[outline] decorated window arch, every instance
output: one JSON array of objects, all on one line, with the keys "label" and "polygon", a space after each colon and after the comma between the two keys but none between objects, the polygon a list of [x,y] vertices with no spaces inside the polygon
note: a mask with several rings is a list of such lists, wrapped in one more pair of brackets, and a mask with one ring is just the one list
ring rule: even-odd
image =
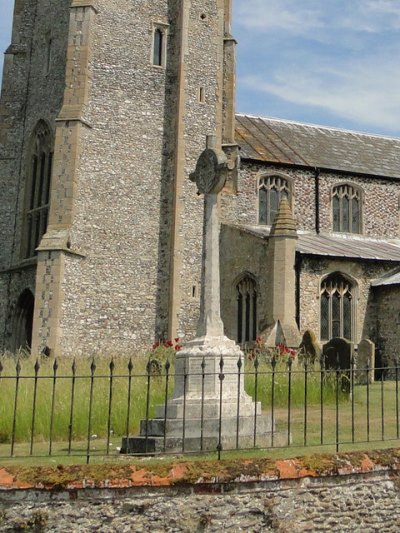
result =
[{"label": "decorated window arch", "polygon": [[250,274],[244,274],[236,285],[237,313],[237,333],[236,340],[239,344],[243,344],[255,341],[257,336],[257,285],[255,279]]},{"label": "decorated window arch", "polygon": [[273,222],[278,212],[280,203],[283,197],[286,197],[291,204],[290,182],[285,176],[279,175],[268,175],[260,178],[258,185],[258,223],[262,225],[272,225]]},{"label": "decorated window arch", "polygon": [[320,290],[320,337],[322,341],[327,341],[336,337],[341,337],[353,341],[355,329],[355,300],[356,284],[340,272],[336,272],[331,274],[322,280]]},{"label": "decorated window arch", "polygon": [[332,188],[332,209],[333,231],[338,232],[358,234],[361,233],[362,221],[361,207],[362,205],[362,194],[360,188],[348,183],[347,183],[337,185]]}]

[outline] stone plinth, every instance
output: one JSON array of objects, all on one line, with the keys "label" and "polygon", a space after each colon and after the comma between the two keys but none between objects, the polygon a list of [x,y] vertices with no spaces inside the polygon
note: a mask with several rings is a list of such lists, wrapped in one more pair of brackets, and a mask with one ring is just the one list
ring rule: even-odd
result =
[{"label": "stone plinth", "polygon": [[[123,438],[122,453],[155,453],[165,451],[178,453],[186,451],[216,450],[219,444],[223,448],[228,449],[271,446],[272,440],[275,446],[286,442],[282,434],[274,433],[274,437],[271,417],[261,413],[261,402],[255,403],[244,389],[244,357],[239,347],[226,336],[198,338],[188,344],[185,349],[177,353],[174,395],[165,405],[158,406],[155,419],[141,421],[140,436]],[[223,365],[221,374],[221,357]]]}]

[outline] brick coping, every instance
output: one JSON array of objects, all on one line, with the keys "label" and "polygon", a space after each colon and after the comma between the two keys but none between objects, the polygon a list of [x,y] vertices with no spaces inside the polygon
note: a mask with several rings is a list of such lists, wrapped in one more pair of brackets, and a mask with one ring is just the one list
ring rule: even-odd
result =
[{"label": "brick coping", "polygon": [[278,459],[258,458],[241,460],[173,461],[166,463],[154,462],[127,464],[70,465],[46,466],[0,466],[0,491],[28,490],[32,489],[49,491],[60,490],[98,489],[142,487],[151,487],[155,488],[253,483],[295,479],[353,475],[386,471],[393,472],[400,472],[400,449],[387,449],[373,451],[330,454],[318,454],[290,459]]}]

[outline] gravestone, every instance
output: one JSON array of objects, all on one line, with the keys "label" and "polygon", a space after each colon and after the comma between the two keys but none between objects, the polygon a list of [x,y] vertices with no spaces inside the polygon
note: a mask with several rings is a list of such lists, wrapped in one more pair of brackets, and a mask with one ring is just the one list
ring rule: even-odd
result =
[{"label": "gravestone", "polygon": [[325,370],[334,375],[333,370],[340,370],[340,387],[343,392],[350,393],[351,387],[351,363],[353,351],[353,343],[343,338],[333,338],[323,346],[323,358]]},{"label": "gravestone", "polygon": [[363,385],[370,384],[374,382],[375,363],[375,344],[371,340],[367,339],[363,339],[358,345],[357,362],[357,370],[356,374],[357,378],[357,383]]},{"label": "gravestone", "polygon": [[[238,361],[244,362],[244,355],[234,341],[225,336],[220,311],[220,292],[219,243],[220,223],[218,217],[218,194],[222,190],[231,167],[224,153],[214,147],[214,139],[210,137],[205,151],[201,154],[191,179],[196,182],[199,193],[204,195],[202,282],[200,313],[196,338],[176,354],[175,383],[173,397],[164,405],[158,407],[156,419],[141,422],[141,435],[137,437],[124,436],[121,451],[127,453],[178,452],[227,448],[261,446],[271,446],[273,428],[271,417],[261,414],[261,402],[255,403],[245,391],[243,369],[238,373]],[[279,444],[280,437],[274,433],[274,443]]]}]

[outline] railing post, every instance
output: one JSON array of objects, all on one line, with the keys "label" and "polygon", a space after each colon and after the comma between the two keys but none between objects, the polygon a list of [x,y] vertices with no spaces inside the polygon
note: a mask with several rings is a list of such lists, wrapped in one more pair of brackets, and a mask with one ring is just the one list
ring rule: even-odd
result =
[{"label": "railing post", "polygon": [[325,360],[323,354],[321,354],[320,359],[320,444],[323,445],[324,443],[324,391],[325,369]]},{"label": "railing post", "polygon": [[218,460],[222,459],[221,458],[222,446],[222,416],[223,394],[223,383],[225,376],[223,372],[224,366],[224,361],[221,355],[219,366],[220,370],[218,376],[220,385],[219,390],[219,422],[218,445],[217,443]]},{"label": "railing post", "polygon": [[[126,434],[127,442],[129,442],[128,436],[129,437],[130,422],[131,400],[132,378],[133,364],[131,356],[128,363],[128,381],[127,402],[127,407],[126,428]],[[129,452],[129,450],[126,451]]]},{"label": "railing post", "polygon": [[307,356],[305,356],[304,363],[304,436],[303,438],[304,442],[304,446],[307,446],[307,433],[308,413],[307,409],[308,403],[308,363]]},{"label": "railing post", "polygon": [[90,369],[91,374],[90,377],[90,383],[89,402],[88,423],[87,442],[86,461],[88,465],[90,461],[90,450],[91,428],[92,409],[93,405],[93,396],[94,384],[96,365],[93,357]]},{"label": "railing post", "polygon": [[72,442],[73,424],[74,406],[75,391],[76,379],[76,359],[74,358],[71,368],[72,372],[71,395],[70,407],[70,411],[68,439],[68,455],[71,455]]},{"label": "railing post", "polygon": [[109,395],[108,408],[107,431],[107,445],[106,452],[108,456],[109,454],[110,445],[111,425],[112,408],[113,390],[113,380],[115,364],[113,358],[112,358],[109,365]]},{"label": "railing post", "polygon": [[287,361],[288,373],[288,427],[287,432],[288,442],[288,446],[290,446],[291,434],[291,405],[292,383],[292,359],[289,357]]},{"label": "railing post", "polygon": [[272,356],[271,365],[272,369],[271,376],[271,428],[271,447],[274,447],[274,439],[275,417],[275,386],[276,368],[277,362],[275,354]]},{"label": "railing post", "polygon": [[254,449],[256,447],[257,435],[257,414],[258,392],[258,377],[259,361],[257,353],[256,356],[254,360],[254,369],[255,373],[254,380],[255,380],[254,387],[255,392],[254,393],[254,426],[253,445]]},{"label": "railing post", "polygon": [[30,452],[30,456],[32,456],[33,452],[33,448],[35,428],[36,406],[37,396],[38,374],[40,367],[39,361],[37,358],[34,367],[34,384],[33,399],[32,412],[31,431]]},{"label": "railing post", "polygon": [[164,420],[163,435],[164,441],[163,445],[164,453],[166,452],[166,440],[167,428],[168,408],[168,404],[169,382],[169,377],[170,363],[168,359],[167,360],[165,364],[165,372],[166,380],[165,385],[164,412]]},{"label": "railing post", "polygon": [[54,420],[55,398],[56,385],[57,377],[58,363],[57,359],[55,359],[53,365],[53,373],[52,388],[51,411],[50,425],[49,446],[49,456],[51,456],[52,452],[52,444],[53,436]]},{"label": "railing post", "polygon": [[204,441],[204,406],[205,384],[205,377],[206,361],[204,356],[203,355],[201,366],[201,376],[202,380],[201,389],[201,404],[200,427],[200,450],[203,451],[204,444],[203,439]]},{"label": "railing post", "polygon": [[237,388],[237,406],[236,427],[236,449],[240,448],[239,447],[239,437],[240,415],[240,403],[241,379],[242,359],[240,354],[238,361],[237,362],[238,375]]},{"label": "railing post", "polygon": [[18,358],[16,366],[16,380],[14,400],[13,423],[12,427],[11,446],[11,455],[13,458],[14,454],[15,439],[16,429],[16,418],[18,403],[18,397],[20,377],[21,367],[19,358]]}]

